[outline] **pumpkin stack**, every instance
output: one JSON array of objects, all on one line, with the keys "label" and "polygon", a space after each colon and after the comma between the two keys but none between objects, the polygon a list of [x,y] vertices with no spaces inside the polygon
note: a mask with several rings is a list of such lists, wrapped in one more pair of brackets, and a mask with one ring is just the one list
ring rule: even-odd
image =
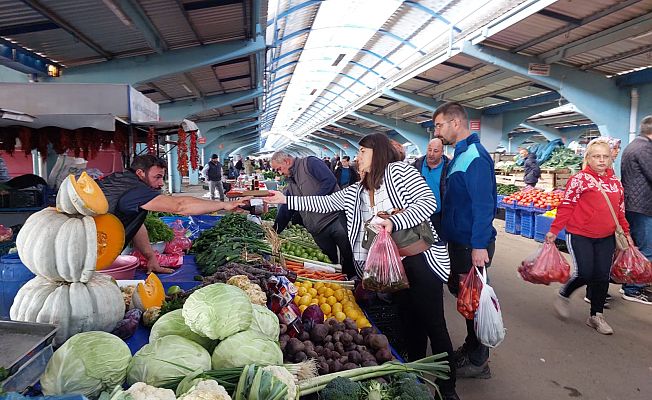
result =
[{"label": "pumpkin stack", "polygon": [[111,277],[94,272],[109,267],[123,248],[125,237],[123,225],[116,217],[108,213],[108,202],[100,188],[84,171],[77,180],[72,174],[64,180],[57,195],[56,208],[47,208],[30,216],[18,234],[16,244],[21,261],[36,277],[25,284],[17,293],[10,311],[11,320],[54,324],[59,327],[53,344],[60,345],[76,333],[94,330],[111,331],[124,316],[125,308],[121,291]]}]

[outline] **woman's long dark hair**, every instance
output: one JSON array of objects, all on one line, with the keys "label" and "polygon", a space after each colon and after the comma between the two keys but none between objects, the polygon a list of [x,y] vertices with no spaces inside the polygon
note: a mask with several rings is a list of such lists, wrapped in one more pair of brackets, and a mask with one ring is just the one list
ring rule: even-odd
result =
[{"label": "woman's long dark hair", "polygon": [[373,150],[371,165],[368,172],[364,174],[364,177],[361,182],[362,186],[368,190],[374,190],[378,189],[383,181],[385,170],[388,164],[399,160],[399,156],[386,135],[380,133],[376,133],[365,136],[359,141],[359,145]]}]

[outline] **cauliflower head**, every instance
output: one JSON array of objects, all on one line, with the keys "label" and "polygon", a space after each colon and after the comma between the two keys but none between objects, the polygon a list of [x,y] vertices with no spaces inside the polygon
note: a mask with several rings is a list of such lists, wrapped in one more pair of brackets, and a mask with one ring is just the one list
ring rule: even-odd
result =
[{"label": "cauliflower head", "polygon": [[198,383],[185,394],[178,398],[178,400],[232,400],[225,388],[220,385],[216,380],[203,380]]},{"label": "cauliflower head", "polygon": [[294,377],[285,367],[272,365],[273,366],[269,366],[263,367],[263,370],[270,372],[274,376],[281,381],[286,385],[288,389],[287,396],[287,400],[295,400],[297,397],[297,387],[296,382]]}]

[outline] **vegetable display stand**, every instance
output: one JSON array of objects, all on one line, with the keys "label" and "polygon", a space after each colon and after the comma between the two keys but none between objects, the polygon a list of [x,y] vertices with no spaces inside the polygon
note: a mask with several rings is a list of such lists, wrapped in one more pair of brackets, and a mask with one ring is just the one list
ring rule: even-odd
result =
[{"label": "vegetable display stand", "polygon": [[505,208],[505,231],[512,234],[519,235],[521,232],[521,211],[513,208]]},{"label": "vegetable display stand", "polygon": [[390,349],[394,357],[401,362],[407,357],[407,343],[405,338],[404,327],[401,321],[400,313],[398,305],[393,303],[387,303],[380,300],[376,300],[371,303],[365,303],[362,307],[368,319],[376,329],[387,337],[390,344]]}]

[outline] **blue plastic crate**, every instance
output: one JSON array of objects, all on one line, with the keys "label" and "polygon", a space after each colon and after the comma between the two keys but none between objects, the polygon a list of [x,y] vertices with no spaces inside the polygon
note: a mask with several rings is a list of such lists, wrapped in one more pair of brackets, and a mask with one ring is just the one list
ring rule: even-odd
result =
[{"label": "blue plastic crate", "polygon": [[535,212],[531,211],[520,210],[521,216],[521,236],[529,238],[534,238],[535,230],[535,216],[536,216]]},{"label": "blue plastic crate", "polygon": [[518,235],[521,231],[521,211],[511,208],[505,208],[505,232]]},{"label": "blue plastic crate", "polygon": [[497,200],[496,207],[499,208],[506,208],[503,205],[503,200],[505,196],[503,195],[497,195]]},{"label": "blue plastic crate", "polygon": [[[535,225],[534,240],[538,242],[543,242],[547,233],[550,229],[551,225],[554,220],[554,218],[548,216],[540,215],[535,215]],[[566,233],[565,228],[559,232],[558,238],[565,241]]]}]

